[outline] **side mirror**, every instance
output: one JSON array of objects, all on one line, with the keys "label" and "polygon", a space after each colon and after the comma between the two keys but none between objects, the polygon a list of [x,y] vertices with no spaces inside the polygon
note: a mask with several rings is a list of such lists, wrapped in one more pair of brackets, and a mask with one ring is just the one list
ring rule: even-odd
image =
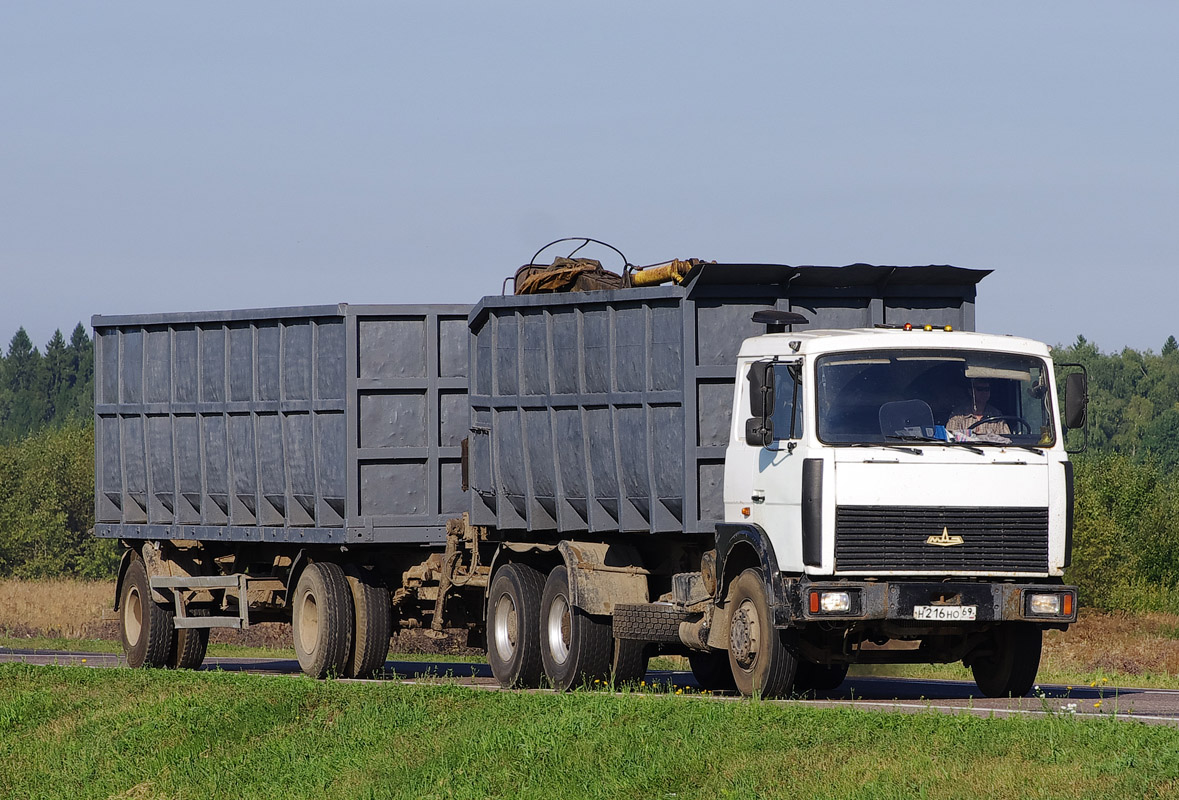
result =
[{"label": "side mirror", "polygon": [[772,416],[775,399],[775,393],[772,361],[758,361],[751,365],[748,375],[750,410],[751,417],[766,418]]},{"label": "side mirror", "polygon": [[775,391],[772,361],[758,361],[751,365],[747,377],[749,385],[749,401],[751,418],[746,420],[745,438],[748,445],[758,447],[768,447],[773,440],[772,416],[775,402]]},{"label": "side mirror", "polygon": [[769,447],[774,439],[773,422],[771,418],[747,418],[745,429],[745,439],[747,444],[754,447]]},{"label": "side mirror", "polygon": [[1071,373],[1066,377],[1065,390],[1065,427],[1072,429],[1080,429],[1085,427],[1087,419],[1087,407],[1089,398],[1087,388],[1087,374],[1080,372]]}]

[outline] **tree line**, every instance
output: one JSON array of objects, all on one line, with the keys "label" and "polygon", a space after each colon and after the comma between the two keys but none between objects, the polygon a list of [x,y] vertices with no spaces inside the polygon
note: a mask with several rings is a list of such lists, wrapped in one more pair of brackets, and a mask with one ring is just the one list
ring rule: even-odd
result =
[{"label": "tree line", "polygon": [[[1158,352],[1127,349],[1107,354],[1080,335],[1072,345],[1053,348],[1056,362],[1083,363],[1090,377],[1088,451],[1076,457],[1076,501],[1073,563],[1065,578],[1081,587],[1083,604],[1109,609],[1179,611],[1179,415],[1179,345],[1172,335]],[[22,327],[12,338],[0,361],[0,576],[39,577],[66,576],[109,577],[117,562],[117,544],[87,535],[93,524],[94,438],[92,403],[94,373],[93,346],[86,329],[79,323],[67,344],[59,330],[40,354]]]},{"label": "tree line", "polygon": [[60,329],[56,330],[42,354],[22,326],[12,337],[6,352],[0,356],[0,443],[10,443],[46,428],[57,428],[68,423],[79,423],[91,419],[93,407],[94,348],[87,330],[79,321],[67,342]]}]

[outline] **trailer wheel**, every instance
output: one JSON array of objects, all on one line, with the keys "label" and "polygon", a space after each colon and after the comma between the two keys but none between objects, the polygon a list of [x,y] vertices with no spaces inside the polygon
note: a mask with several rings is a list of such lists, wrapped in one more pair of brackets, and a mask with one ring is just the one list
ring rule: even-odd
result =
[{"label": "trailer wheel", "polygon": [[614,639],[614,649],[612,669],[612,679],[616,686],[627,683],[635,683],[645,678],[648,669],[650,657],[650,649],[647,643],[638,640]]},{"label": "trailer wheel", "polygon": [[775,629],[762,575],[758,569],[747,569],[738,576],[734,583],[730,604],[730,637],[729,660],[736,687],[745,696],[757,694],[767,697],[776,697],[788,694],[792,688],[798,664],[798,656],[788,648],[782,633]]},{"label": "trailer wheel", "polygon": [[[201,666],[206,655],[210,632],[209,628],[186,628],[173,630],[173,642],[167,667],[174,669],[196,669]],[[208,616],[209,612],[205,609],[193,609],[186,612],[192,617],[201,617]]]},{"label": "trailer wheel", "polygon": [[169,663],[173,642],[172,611],[165,606],[153,600],[145,565],[139,554],[133,554],[126,572],[119,604],[121,623],[120,630],[122,645],[128,663],[132,668],[151,667],[163,667]]},{"label": "trailer wheel", "polygon": [[849,668],[848,664],[821,665],[801,659],[796,672],[794,687],[794,692],[821,691],[830,691],[839,687],[845,681]]},{"label": "trailer wheel", "polygon": [[497,571],[488,594],[487,647],[489,664],[496,679],[504,688],[535,688],[540,685],[543,672],[540,639],[540,609],[544,578],[538,570],[524,564],[512,563]]},{"label": "trailer wheel", "polygon": [[1042,630],[1031,625],[1018,623],[1008,623],[997,627],[992,634],[990,651],[972,660],[971,665],[976,684],[983,694],[989,697],[1025,697],[1034,685],[1040,661],[1042,644]]},{"label": "trailer wheel", "polygon": [[691,670],[699,688],[711,691],[730,691],[736,688],[732,669],[730,665],[727,651],[689,651],[688,659]]},{"label": "trailer wheel", "polygon": [[321,678],[331,675],[343,675],[350,652],[353,619],[352,596],[345,575],[339,565],[329,562],[313,562],[306,567],[299,578],[293,600],[292,617],[292,630],[295,651],[302,671],[312,677]]},{"label": "trailer wheel", "polygon": [[343,568],[351,591],[354,613],[351,651],[344,672],[345,677],[367,678],[383,670],[390,648],[391,619],[390,594],[380,577],[373,572],[351,564]]},{"label": "trailer wheel", "polygon": [[589,685],[595,680],[608,680],[613,656],[613,635],[609,619],[589,615],[572,605],[566,566],[554,568],[546,581],[541,603],[541,651],[545,674],[557,691],[566,691],[578,685]]}]

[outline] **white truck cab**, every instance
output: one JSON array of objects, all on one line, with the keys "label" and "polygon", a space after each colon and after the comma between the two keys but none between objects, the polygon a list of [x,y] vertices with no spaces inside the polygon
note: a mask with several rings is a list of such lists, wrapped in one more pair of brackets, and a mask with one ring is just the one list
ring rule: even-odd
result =
[{"label": "white truck cab", "polygon": [[725,460],[725,523],[717,529],[721,562],[736,543],[746,540],[777,563],[765,593],[775,597],[775,626],[796,631],[795,646],[813,673],[842,678],[848,663],[859,661],[966,661],[986,694],[1025,694],[1038,667],[1042,629],[1075,621],[1076,591],[1061,582],[1071,546],[1072,469],[1066,453],[1052,362],[1047,345],[1022,338],[907,326],[900,328],[773,332],[745,340],[739,353],[731,430]]}]

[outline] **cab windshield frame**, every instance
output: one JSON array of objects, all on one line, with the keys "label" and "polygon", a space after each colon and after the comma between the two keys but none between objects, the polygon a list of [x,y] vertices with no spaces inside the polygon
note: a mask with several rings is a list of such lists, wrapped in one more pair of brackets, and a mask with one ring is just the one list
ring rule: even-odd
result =
[{"label": "cab windshield frame", "polygon": [[1057,442],[1057,423],[1050,385],[1051,368],[1043,358],[1026,354],[956,348],[924,348],[920,349],[872,349],[826,353],[815,359],[816,430],[819,440],[830,445],[894,444],[899,441],[918,441],[945,445],[1051,447]]}]

